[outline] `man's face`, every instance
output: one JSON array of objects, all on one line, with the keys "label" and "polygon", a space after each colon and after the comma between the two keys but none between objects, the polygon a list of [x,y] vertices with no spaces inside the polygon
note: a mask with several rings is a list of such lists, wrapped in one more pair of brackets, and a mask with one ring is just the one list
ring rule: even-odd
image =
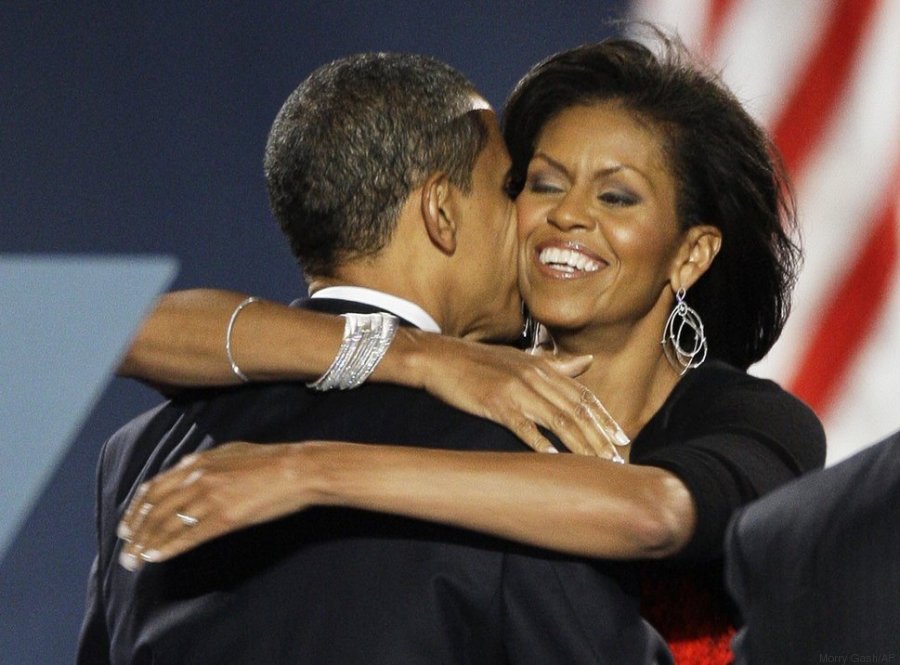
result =
[{"label": "man's face", "polygon": [[478,110],[483,123],[488,129],[488,136],[485,146],[478,156],[472,174],[472,189],[464,198],[462,224],[458,251],[464,252],[464,272],[460,280],[465,292],[466,306],[471,314],[471,324],[463,333],[467,338],[508,340],[520,333],[522,324],[520,296],[517,285],[517,266],[518,244],[515,206],[506,192],[506,183],[511,162],[494,113],[490,110]]}]

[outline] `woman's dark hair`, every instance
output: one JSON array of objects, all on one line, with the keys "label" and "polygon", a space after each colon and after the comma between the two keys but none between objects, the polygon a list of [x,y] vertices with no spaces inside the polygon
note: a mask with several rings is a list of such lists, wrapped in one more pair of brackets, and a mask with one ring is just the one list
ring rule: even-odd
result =
[{"label": "woman's dark hair", "polygon": [[781,160],[769,138],[717,76],[694,62],[681,42],[653,29],[661,48],[658,55],[641,43],[628,39],[613,39],[559,53],[533,67],[518,84],[505,105],[503,126],[513,163],[510,187],[514,195],[521,191],[538,137],[547,122],[569,107],[613,101],[657,129],[677,184],[677,218],[681,229],[703,224],[721,229],[722,248],[709,270],[690,290],[689,302],[701,315],[709,342],[709,354],[745,369],[763,357],[779,337],[790,308],[790,299],[801,257],[791,191]]}]

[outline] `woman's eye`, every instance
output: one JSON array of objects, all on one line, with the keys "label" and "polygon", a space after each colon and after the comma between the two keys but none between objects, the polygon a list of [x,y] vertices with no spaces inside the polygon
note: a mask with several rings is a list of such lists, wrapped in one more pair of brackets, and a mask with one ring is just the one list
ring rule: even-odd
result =
[{"label": "woman's eye", "polygon": [[558,193],[562,191],[562,188],[555,184],[544,180],[530,180],[528,183],[528,188],[531,193],[540,194]]},{"label": "woman's eye", "polygon": [[607,191],[601,193],[598,198],[604,203],[615,206],[628,206],[635,205],[639,200],[637,196],[626,192],[616,191]]}]

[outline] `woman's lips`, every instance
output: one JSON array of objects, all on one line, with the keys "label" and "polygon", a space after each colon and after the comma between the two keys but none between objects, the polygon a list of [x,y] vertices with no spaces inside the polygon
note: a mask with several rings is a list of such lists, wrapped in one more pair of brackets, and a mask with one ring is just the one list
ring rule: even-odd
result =
[{"label": "woman's lips", "polygon": [[535,260],[540,272],[556,279],[573,279],[587,276],[597,272],[608,264],[597,255],[578,243],[549,241],[539,244],[535,249]]}]

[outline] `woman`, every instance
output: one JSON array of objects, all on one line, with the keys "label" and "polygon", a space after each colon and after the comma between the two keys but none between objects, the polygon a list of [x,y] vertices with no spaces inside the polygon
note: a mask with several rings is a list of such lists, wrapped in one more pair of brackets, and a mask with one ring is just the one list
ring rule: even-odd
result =
[{"label": "woman", "polygon": [[[536,66],[517,86],[505,109],[505,133],[513,161],[511,184],[519,215],[520,284],[530,311],[545,327],[559,352],[594,357],[579,379],[608,409],[632,442],[619,450],[631,464],[612,464],[595,456],[467,453],[322,442],[261,446],[235,443],[192,458],[156,480],[132,504],[121,528],[133,551],[150,550],[149,561],[166,558],[222,533],[314,505],[352,506],[448,523],[568,553],[644,561],[647,613],[683,662],[724,662],[731,628],[718,570],[724,528],[733,509],[824,462],[824,434],[812,412],[773,383],[751,377],[744,370],[766,354],[784,326],[799,252],[789,236],[794,221],[785,181],[765,135],[718,80],[687,61],[680,48],[667,42],[660,57],[631,40],[613,40],[561,53]],[[200,309],[172,300],[142,334],[122,372],[157,380],[222,382],[229,373],[220,342],[226,324],[230,331],[229,360],[252,379],[314,378],[329,368],[342,324],[264,303],[234,309],[241,296],[215,293]],[[548,372],[544,359],[536,370],[517,352],[407,332],[395,342],[371,378],[423,386],[462,407],[508,424],[540,450],[548,443],[534,436],[534,423],[560,427],[576,452],[605,454],[610,444],[599,436],[582,446],[584,432],[553,412],[579,405],[578,388],[566,381],[525,388],[527,378]],[[298,328],[335,340],[317,353],[299,356]],[[185,374],[152,373],[158,353],[182,368],[194,351],[203,360]],[[499,375],[513,386],[508,401],[481,403],[496,388]],[[184,330],[183,357],[162,342],[171,326]],[[203,517],[196,527],[174,517],[177,510]],[[156,506],[146,518],[133,506],[146,503]],[[528,391],[540,392],[539,408],[529,406]],[[200,310],[209,312],[195,328],[191,322]],[[265,502],[248,498],[264,486]],[[182,297],[207,300],[206,292]]]}]

